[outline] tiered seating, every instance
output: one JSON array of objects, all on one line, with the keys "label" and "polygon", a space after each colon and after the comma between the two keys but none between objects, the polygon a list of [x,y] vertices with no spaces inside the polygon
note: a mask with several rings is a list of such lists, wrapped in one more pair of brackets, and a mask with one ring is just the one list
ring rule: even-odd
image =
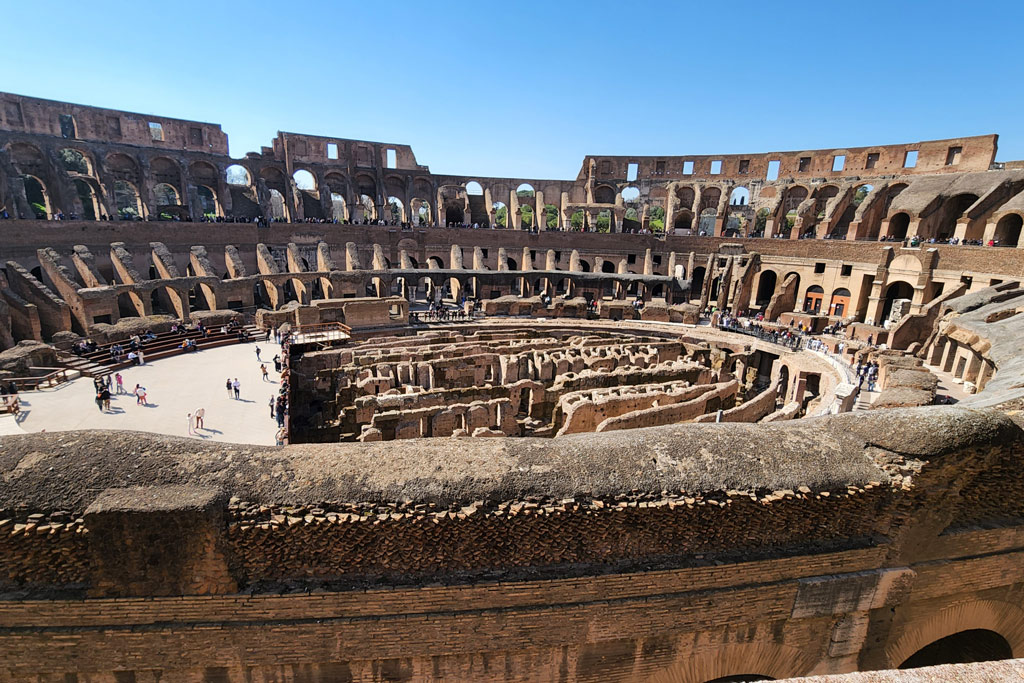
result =
[{"label": "tiered seating", "polygon": [[[240,329],[246,331],[251,339],[263,339],[264,332],[254,325],[246,325],[241,328],[234,328],[222,334],[220,326],[209,328],[209,334],[204,338],[200,332],[193,330],[183,333],[175,333],[167,332],[158,334],[156,338],[145,342],[142,346],[145,363],[187,352],[181,348],[181,343],[187,339],[195,340],[197,351],[233,344],[239,342],[238,333]],[[64,366],[80,371],[84,376],[101,377],[132,365],[127,359],[127,354],[130,350],[129,340],[100,345],[96,350],[83,355],[62,354],[59,359]],[[126,351],[120,362],[115,362],[110,353],[110,348],[119,342]]]}]

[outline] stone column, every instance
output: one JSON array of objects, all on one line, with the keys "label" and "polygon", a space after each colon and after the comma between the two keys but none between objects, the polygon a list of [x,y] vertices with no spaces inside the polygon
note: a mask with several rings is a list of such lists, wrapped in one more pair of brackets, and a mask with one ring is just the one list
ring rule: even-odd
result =
[{"label": "stone column", "polygon": [[484,190],[484,198],[485,210],[488,222],[491,227],[496,227],[496,222],[491,191],[489,187],[485,187]]},{"label": "stone column", "polygon": [[519,208],[518,195],[514,189],[510,191],[508,211],[508,229],[521,230],[521,218],[519,215]]}]

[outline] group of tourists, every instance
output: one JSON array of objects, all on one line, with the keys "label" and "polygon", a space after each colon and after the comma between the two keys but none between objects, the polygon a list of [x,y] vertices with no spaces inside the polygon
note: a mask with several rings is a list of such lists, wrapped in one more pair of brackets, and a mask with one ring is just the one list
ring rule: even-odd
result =
[{"label": "group of tourists", "polygon": [[878,363],[875,361],[867,362],[859,361],[856,367],[856,372],[858,379],[858,388],[862,387],[867,382],[867,391],[871,392],[875,391],[878,374]]}]

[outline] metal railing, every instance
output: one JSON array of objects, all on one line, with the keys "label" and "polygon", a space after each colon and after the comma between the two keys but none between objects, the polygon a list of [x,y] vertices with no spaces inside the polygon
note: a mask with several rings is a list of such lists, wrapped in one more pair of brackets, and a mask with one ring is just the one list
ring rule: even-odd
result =
[{"label": "metal railing", "polygon": [[747,328],[734,323],[727,325],[719,324],[718,328],[722,330],[754,337],[760,340],[786,347],[794,351],[799,349],[802,343],[803,337],[796,334],[781,332],[777,332],[770,328],[759,327],[755,328]]}]

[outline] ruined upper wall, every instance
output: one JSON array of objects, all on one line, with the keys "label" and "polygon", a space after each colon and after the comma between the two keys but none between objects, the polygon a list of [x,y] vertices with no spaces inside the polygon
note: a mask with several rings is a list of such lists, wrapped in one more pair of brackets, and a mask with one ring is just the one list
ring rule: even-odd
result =
[{"label": "ruined upper wall", "polygon": [[[428,167],[418,164],[414,153],[409,145],[366,141],[283,132],[279,132],[273,143],[274,157],[286,161],[289,165],[289,172],[294,171],[293,165],[305,163],[335,165],[355,168],[372,168],[429,171]],[[388,163],[388,151],[394,152],[395,157],[393,165]]]},{"label": "ruined upper wall", "polygon": [[[665,156],[587,156],[576,180],[627,182],[629,164],[638,164],[637,180],[731,180],[741,183],[765,179],[772,161],[779,161],[778,178],[836,178],[947,173],[989,170],[996,158],[998,135],[988,135],[880,146],[756,154]],[[40,134],[90,141],[129,144],[167,150],[180,149],[228,155],[228,140],[219,125],[60,102],[0,92],[0,131]],[[271,149],[262,149],[287,164],[289,173],[299,164],[338,164],[355,168],[429,171],[427,166],[419,164],[409,145],[279,132]],[[149,123],[161,124],[163,140],[154,139]],[[842,170],[833,171],[836,156],[845,156]],[[907,154],[917,152],[916,164],[907,166]],[[692,173],[684,174],[685,162],[693,162]],[[388,150],[395,151],[394,164],[388,164]],[[712,162],[720,162],[719,173],[712,173]]]},{"label": "ruined upper wall", "polygon": [[[13,132],[48,135],[86,141],[127,144],[159,149],[199,151],[220,155],[228,155],[228,138],[219,125],[68,103],[29,97],[7,93],[0,93],[0,130]],[[149,124],[160,124],[160,135],[154,132]]]},{"label": "ruined upper wall", "polygon": [[[826,179],[856,176],[862,178],[890,175],[987,171],[995,160],[998,135],[988,135],[881,146],[751,154],[678,156],[587,156],[576,180],[588,180],[592,165],[594,179],[618,182],[627,181],[629,164],[637,164],[637,179],[668,180],[734,180],[740,183],[767,179],[770,161],[779,161],[778,178],[819,178]],[[917,152],[916,165],[907,166],[907,154]],[[837,155],[845,157],[841,170],[833,170]],[[684,174],[685,162],[693,162],[692,173]],[[712,163],[718,161],[721,166],[718,173],[712,173]]]}]

